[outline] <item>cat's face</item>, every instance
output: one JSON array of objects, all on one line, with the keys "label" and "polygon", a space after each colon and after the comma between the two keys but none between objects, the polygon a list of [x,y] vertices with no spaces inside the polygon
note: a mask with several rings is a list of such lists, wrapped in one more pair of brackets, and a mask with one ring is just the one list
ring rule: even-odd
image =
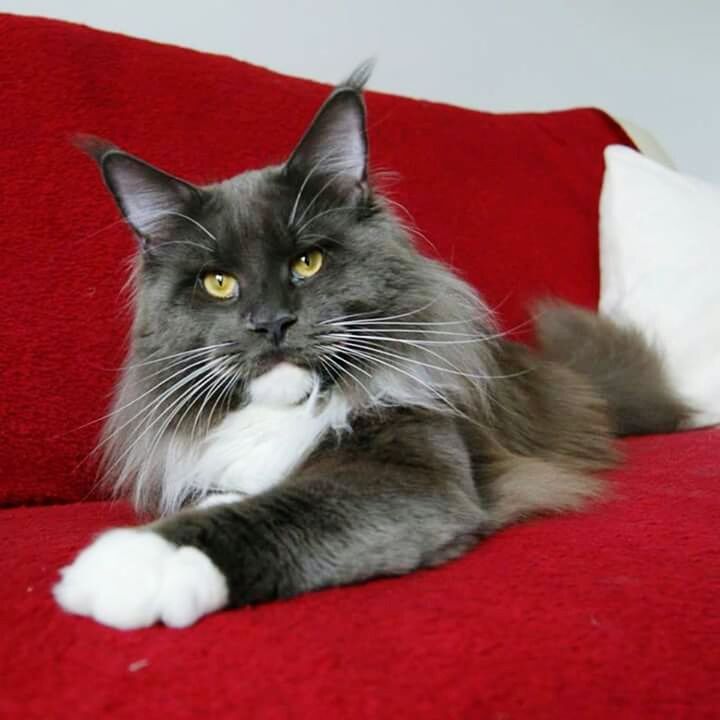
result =
[{"label": "cat's face", "polygon": [[172,216],[163,223],[167,240],[151,239],[143,254],[139,275],[134,346],[139,356],[162,355],[226,343],[245,367],[247,378],[258,375],[283,359],[322,372],[325,337],[331,321],[352,314],[370,315],[394,312],[401,299],[391,284],[400,264],[414,261],[403,240],[393,237],[394,222],[359,183],[346,191],[328,184],[326,174],[307,182],[279,167],[247,173],[200,191],[196,207],[183,207],[182,216]]},{"label": "cat's face", "polygon": [[419,254],[381,196],[374,191],[368,179],[365,110],[359,85],[342,86],[329,97],[285,164],[245,173],[223,182],[201,188],[169,175],[102,141],[86,139],[84,146],[100,164],[107,185],[139,240],[132,350],[123,391],[131,397],[146,397],[155,414],[167,406],[168,420],[157,420],[163,430],[216,408],[237,406],[250,382],[282,362],[305,369],[325,388],[336,386],[368,396],[387,392],[380,385],[412,386],[409,392],[428,393],[429,383],[421,378],[436,361],[461,350],[460,340],[451,348],[453,331],[463,340],[476,330],[476,300],[471,291],[443,267]]}]

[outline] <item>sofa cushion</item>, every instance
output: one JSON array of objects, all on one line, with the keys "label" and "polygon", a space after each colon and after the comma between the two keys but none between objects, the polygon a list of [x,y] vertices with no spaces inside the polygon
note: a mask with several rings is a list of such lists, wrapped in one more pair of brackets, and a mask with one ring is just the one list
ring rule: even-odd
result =
[{"label": "sofa cushion", "polygon": [[720,424],[720,283],[717,278],[720,265],[720,187],[667,168],[626,147],[611,147],[605,150],[606,168],[600,205],[601,290],[599,310],[607,316],[640,328],[648,340],[661,351],[673,386],[694,411],[685,426],[700,427]]},{"label": "sofa cushion", "polygon": [[[4,258],[2,316],[0,426],[3,474],[0,505],[88,498],[96,477],[91,452],[99,427],[123,353],[129,320],[122,289],[134,243],[91,163],[70,145],[72,135],[80,131],[104,136],[173,173],[200,182],[224,178],[238,171],[284,160],[329,89],[323,85],[284,76],[231,59],[148,42],[55,21],[1,15],[3,61],[0,65],[0,167],[3,178],[0,219]],[[590,306],[597,302],[597,204],[603,168],[602,150],[607,144],[629,142],[621,129],[603,112],[587,109],[541,114],[496,115],[369,92],[371,163],[378,170],[395,170],[400,178],[388,188],[402,218],[418,227],[430,242],[421,246],[453,263],[498,309],[505,326],[522,335],[526,299],[550,293]]]},{"label": "sofa cushion", "polygon": [[98,530],[134,521],[126,504],[88,503],[0,511],[0,572],[3,579],[0,714],[2,718],[198,718],[418,718],[531,718],[538,720],[672,718],[711,718],[720,706],[718,639],[720,635],[720,543],[716,526],[720,512],[720,429],[626,440],[627,465],[611,475],[613,498],[586,513],[541,519],[502,532],[453,563],[401,577],[308,594],[292,600],[215,614],[182,631],[159,627],[123,633],[62,612],[49,595],[58,571]]}]

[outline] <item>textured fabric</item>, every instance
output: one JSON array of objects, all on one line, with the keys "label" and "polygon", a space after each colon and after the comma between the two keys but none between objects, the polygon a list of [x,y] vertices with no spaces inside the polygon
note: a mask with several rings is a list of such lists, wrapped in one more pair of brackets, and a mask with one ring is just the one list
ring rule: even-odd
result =
[{"label": "textured fabric", "polygon": [[[197,182],[211,181],[286,158],[329,89],[318,84],[286,77],[234,60],[146,42],[54,21],[0,16],[3,61],[0,65],[0,163],[4,188],[0,196],[0,234],[3,239],[0,316],[4,330],[1,351],[0,443],[3,471],[0,504],[84,499],[95,479],[93,459],[86,460],[100,427],[90,423],[103,415],[122,356],[128,321],[121,290],[134,244],[92,164],[70,145],[72,135],[80,131],[101,135],[171,172]],[[450,261],[496,305],[506,328],[524,329],[526,299],[550,293],[591,306],[598,300],[597,205],[603,168],[602,151],[607,144],[627,141],[622,131],[604,114],[593,109],[543,114],[496,115],[371,93],[368,97],[372,166],[399,173],[397,181],[382,177],[404,220],[408,211],[429,242],[422,246]]]},{"label": "textured fabric", "polygon": [[500,533],[459,560],[437,569],[362,585],[313,593],[296,599],[210,616],[188,630],[153,629],[122,633],[58,611],[48,592],[57,572],[93,534],[108,526],[132,522],[127,506],[95,503],[0,511],[2,598],[0,605],[0,716],[6,720],[41,718],[199,718],[414,718],[418,720],[494,718],[546,720],[716,719],[720,701],[720,588],[718,522],[720,515],[720,430],[630,440],[624,445],[628,455],[626,467],[611,476],[614,497],[587,513],[537,520]]},{"label": "textured fabric", "polygon": [[612,146],[605,150],[606,166],[600,205],[601,312],[607,316],[629,322],[642,329],[651,342],[662,351],[673,384],[695,411],[688,425],[694,427],[720,424],[720,282],[717,275],[720,264],[720,188],[664,167],[626,147]]}]

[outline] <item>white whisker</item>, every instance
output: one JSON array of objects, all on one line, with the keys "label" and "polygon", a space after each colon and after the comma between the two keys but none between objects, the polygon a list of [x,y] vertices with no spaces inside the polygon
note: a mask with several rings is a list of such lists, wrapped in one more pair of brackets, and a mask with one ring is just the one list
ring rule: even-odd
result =
[{"label": "white whisker", "polygon": [[197,410],[190,434],[190,442],[193,443],[195,436],[195,432],[203,412],[207,404],[213,396],[215,392],[227,382],[228,376],[232,377],[232,372],[230,372],[228,367],[222,368],[216,381],[212,386],[208,388],[203,401],[199,409]]},{"label": "white whisker", "polygon": [[[382,320],[392,320],[411,316],[427,309],[441,298],[437,297],[417,309],[399,314],[380,318]],[[326,320],[319,322],[318,325],[326,325],[334,323],[343,318],[333,318],[335,319]],[[354,317],[358,315],[362,315],[367,313],[356,313],[356,314],[344,316],[348,318]],[[354,322],[362,322],[360,321],[351,321]],[[349,322],[344,324],[350,324]]]},{"label": "white whisker", "polygon": [[182,218],[192,223],[214,241],[217,242],[217,238],[203,225],[199,222],[191,217],[179,212],[173,211],[166,211],[162,213],[161,212],[161,216],[170,215],[177,216]]},{"label": "white whisker", "polygon": [[328,333],[324,336],[331,338],[340,338],[349,337],[368,340],[373,340],[395,342],[401,344],[412,344],[416,346],[424,345],[437,346],[446,346],[463,345],[487,342],[492,338],[488,337],[476,337],[471,339],[459,340],[424,340],[415,338],[411,339],[403,338],[396,338],[391,335],[367,334],[351,331],[341,332],[336,332]]},{"label": "white whisker", "polygon": [[357,206],[344,206],[325,210],[318,213],[312,217],[296,230],[297,235],[301,235],[305,229],[307,227],[321,217],[333,213],[344,211],[346,212],[351,211],[356,211],[358,210]]},{"label": "white whisker", "polygon": [[[435,357],[446,364],[453,369],[464,375],[467,373],[443,355],[429,348],[407,340],[398,340],[398,343],[406,346],[410,346],[429,354]],[[354,341],[357,337],[353,335],[350,339]],[[372,346],[374,347],[378,344],[375,342],[371,342]],[[396,339],[391,338],[387,338],[387,340],[392,341]],[[358,339],[365,339],[360,336]],[[486,375],[482,377],[486,380]]]},{"label": "white whisker", "polygon": [[123,366],[121,369],[127,370],[128,369],[140,367],[151,364],[162,362],[170,359],[193,354],[198,354],[213,349],[230,346],[234,344],[234,341],[224,341],[226,342],[199,347],[157,358],[141,362]]},{"label": "white whisker", "polygon": [[317,323],[319,325],[336,324],[348,318],[354,318],[362,316],[371,316],[376,314],[376,311],[366,311],[364,312],[359,312],[337,317],[324,320]]},{"label": "white whisker", "polygon": [[170,245],[186,245],[199,248],[200,249],[207,253],[211,253],[213,249],[208,247],[192,241],[184,240],[176,240],[174,241],[164,240],[159,247],[164,248]]},{"label": "white whisker", "polygon": [[[167,430],[176,418],[180,416],[174,427],[170,443],[172,443],[185,418],[192,409],[196,400],[204,394],[206,401],[216,381],[219,373],[221,377],[224,370],[221,363],[220,368],[216,367],[208,371],[207,377],[202,377],[200,381],[195,385],[191,386],[185,394],[181,404],[175,403],[176,409],[174,412],[170,413],[157,432],[154,439],[150,445],[149,455],[153,455]],[[202,409],[202,406],[197,412],[196,421]],[[186,406],[184,412],[180,415],[183,406]],[[191,443],[193,436],[191,432]]]},{"label": "white whisker", "polygon": [[[371,338],[381,341],[392,341],[411,346],[429,353],[449,364],[455,371],[444,368],[426,364],[428,367],[461,375],[468,378],[474,378],[482,380],[509,379],[527,374],[531,370],[529,369],[513,373],[498,375],[475,374],[464,371],[458,368],[442,355],[412,341],[402,340],[391,338],[375,338]],[[406,356],[397,355],[396,357],[404,359],[409,362],[425,364]],[[353,336],[350,341],[358,340],[362,341],[368,339],[362,336]],[[376,348],[378,343],[366,342],[369,347]],[[385,349],[384,352],[390,352]]]},{"label": "white whisker", "polygon": [[413,380],[425,388],[435,397],[457,415],[462,417],[470,422],[475,423],[475,421],[457,407],[442,393],[436,388],[423,381],[416,375],[382,359],[358,349],[354,348],[352,349],[343,349],[338,351],[348,354],[360,357],[374,363],[379,364],[403,375]]},{"label": "white whisker", "polygon": [[335,173],[326,181],[304,209],[297,221],[298,223],[302,223],[307,214],[325,190],[329,187],[342,175],[347,173],[347,168],[343,168]]},{"label": "white whisker", "polygon": [[[372,321],[363,322],[333,323],[343,331],[352,333],[365,331],[379,333],[414,333],[452,335],[460,337],[475,337],[469,342],[480,341],[487,341],[505,337],[518,330],[528,325],[532,322],[528,320],[515,326],[515,327],[497,333],[489,334],[468,333],[449,331],[426,330],[421,328],[414,330],[412,328],[406,329],[396,328],[395,325],[438,325],[443,323],[372,323]],[[455,321],[451,321],[443,324],[450,324]],[[372,325],[372,327],[365,327],[365,325]],[[466,341],[459,341],[460,344]],[[425,341],[429,343],[434,341]],[[436,341],[442,343],[445,341]]]},{"label": "white whisker", "polygon": [[408,209],[402,204],[392,199],[387,194],[383,194],[383,200],[393,206],[401,210],[408,220],[407,222],[403,220],[395,215],[396,221],[409,233],[418,237],[428,244],[434,251],[439,258],[441,253],[435,244],[422,232],[419,229],[414,218]]},{"label": "white whisker", "polygon": [[386,356],[416,365],[476,380],[487,380],[486,376],[455,369],[451,367],[444,367],[430,363],[425,362],[380,348],[375,344],[363,341],[358,341],[353,339],[343,345],[345,347],[349,347],[354,348],[358,347],[365,350],[379,353]]},{"label": "white whisker", "polygon": [[[128,425],[133,422],[141,415],[152,415],[160,406],[163,402],[175,392],[189,383],[193,382],[196,378],[207,372],[210,367],[222,359],[216,359],[200,363],[201,367],[196,369],[188,375],[180,379],[169,388],[164,391],[160,396],[152,401],[148,406],[143,408],[131,418],[118,427],[113,429],[113,432],[106,436],[96,449],[98,449],[111,440],[123,429]],[[185,369],[174,374],[177,375],[185,372]],[[111,468],[115,466],[114,462]]]},{"label": "white whisker", "polygon": [[[134,415],[128,420],[118,427],[114,428],[112,432],[104,436],[101,441],[96,446],[80,464],[85,461],[90,457],[100,451],[103,447],[109,443],[113,443],[118,434],[127,426],[143,414],[146,416],[152,412],[154,407],[165,397],[165,392],[161,397],[154,400],[148,405],[141,408],[139,412]],[[116,462],[113,462],[110,467],[106,467],[106,474],[110,475],[110,470],[114,469]],[[177,381],[169,390],[172,392],[182,381]],[[142,417],[141,424],[147,417]],[[108,456],[106,456],[105,461],[108,462]]]},{"label": "white whisker", "polygon": [[328,160],[335,154],[337,158],[338,149],[332,147],[327,153],[323,154],[311,168],[301,184],[295,199],[287,224],[290,228],[294,223],[295,217],[302,194],[308,182],[321,165],[324,162]]},{"label": "white whisker", "polygon": [[179,400],[184,400],[188,397],[188,393],[192,393],[197,386],[192,386],[177,399],[164,409],[158,416],[154,417],[155,413],[167,397],[181,388],[191,383],[198,377],[205,373],[210,372],[218,362],[224,360],[224,358],[217,358],[214,360],[210,360],[205,366],[200,368],[178,382],[165,392],[161,397],[154,401],[148,409],[146,421],[138,428],[141,432],[125,450],[112,464],[108,469],[108,474],[128,456],[133,449],[152,427],[154,427],[160,420],[177,407]]},{"label": "white whisker", "polygon": [[309,240],[314,239],[321,240],[325,240],[334,243],[339,244],[342,242],[338,239],[328,235],[313,233],[308,233],[303,235],[303,240]]},{"label": "white whisker", "polygon": [[324,321],[324,324],[336,324],[344,326],[359,325],[387,325],[392,327],[399,326],[436,326],[459,325],[472,325],[473,321],[471,318],[459,320],[441,321],[393,321],[386,318],[369,318],[365,320],[361,319],[357,320],[343,321],[334,320],[332,321]]},{"label": "white whisker", "polygon": [[[206,358],[199,359],[195,358],[189,363],[163,380],[157,383],[137,397],[130,401],[98,418],[88,422],[68,432],[75,432],[113,417],[130,407],[158,389],[176,377],[193,368],[201,365],[206,362]],[[100,442],[96,446],[80,464],[84,462],[90,457],[98,452],[106,442],[136,418],[143,413],[146,408],[142,408],[139,412],[122,425],[117,428]],[[183,359],[170,364],[168,367],[156,372],[152,373],[148,378],[164,372],[172,367],[187,362]]]},{"label": "white whisker", "polygon": [[[370,401],[371,405],[374,404],[376,399],[364,383],[357,378],[348,368],[343,366],[348,364],[367,375],[368,377],[372,377],[370,373],[369,373],[359,366],[354,364],[346,358],[341,357],[336,354],[324,355],[324,360],[328,362],[337,369],[341,377],[343,373],[347,375],[365,391]],[[319,359],[323,362],[323,358]]]},{"label": "white whisker", "polygon": [[[371,332],[407,334],[438,335],[463,338],[472,338],[469,340],[463,340],[458,342],[470,342],[483,341],[487,340],[488,336],[483,334],[463,332],[445,331],[431,329],[431,330],[420,328],[415,329],[409,328],[401,328],[377,326],[373,326],[366,329]],[[362,332],[365,328],[361,325],[347,328],[346,332]],[[436,341],[440,343],[446,341]],[[339,324],[338,327],[343,327]]]},{"label": "white whisker", "polygon": [[241,377],[242,369],[237,367],[234,372],[231,371],[227,376],[226,382],[218,393],[215,401],[210,411],[206,428],[205,434],[209,433],[213,425],[213,420],[216,409],[220,406],[226,405],[225,413],[229,412],[229,404],[232,399],[232,394],[236,387]]}]

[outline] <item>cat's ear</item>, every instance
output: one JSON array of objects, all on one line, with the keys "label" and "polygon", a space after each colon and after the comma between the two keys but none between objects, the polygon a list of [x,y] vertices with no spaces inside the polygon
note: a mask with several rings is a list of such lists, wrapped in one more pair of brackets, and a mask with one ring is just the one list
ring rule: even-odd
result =
[{"label": "cat's ear", "polygon": [[173,220],[180,216],[191,214],[201,200],[199,190],[192,184],[168,174],[125,152],[108,142],[92,136],[83,135],[75,138],[75,144],[94,159],[100,168],[104,181],[124,216],[145,247],[161,240],[166,230],[174,224]]},{"label": "cat's ear", "polygon": [[355,184],[365,183],[367,179],[368,151],[365,104],[362,95],[362,89],[372,71],[372,62],[366,62],[355,70],[347,80],[337,87],[319,110],[286,164],[286,171],[301,182],[313,176],[330,176]]}]

